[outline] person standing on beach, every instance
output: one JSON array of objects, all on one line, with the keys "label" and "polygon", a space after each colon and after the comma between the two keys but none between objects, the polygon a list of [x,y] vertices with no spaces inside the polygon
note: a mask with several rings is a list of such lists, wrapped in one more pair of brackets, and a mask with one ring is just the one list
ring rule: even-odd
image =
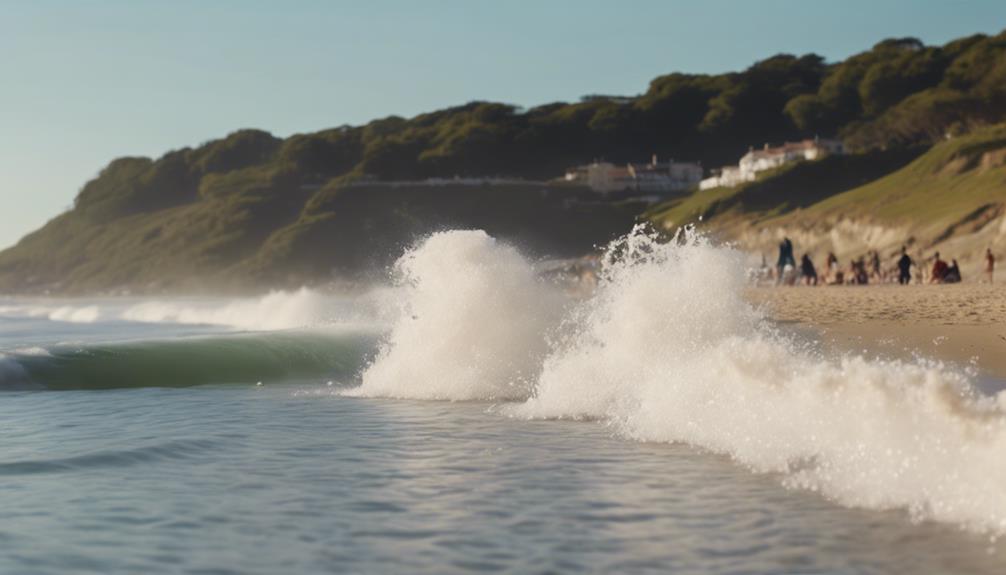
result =
[{"label": "person standing on beach", "polygon": [[943,279],[943,283],[959,283],[962,281],[962,277],[958,263],[956,259],[952,259],[952,264],[948,267]]},{"label": "person standing on beach", "polygon": [[814,265],[809,255],[805,253],[802,257],[801,266],[801,275],[805,285],[809,285],[818,286],[818,276]]},{"label": "person standing on beach", "polygon": [[898,261],[897,264],[899,271],[898,283],[902,285],[908,285],[911,281],[911,266],[913,265],[913,261],[907,253],[906,247],[903,246],[901,250],[901,256]]},{"label": "person standing on beach", "polygon": [[826,261],[826,268],[824,282],[829,285],[842,285],[844,282],[844,273],[841,269],[837,258],[833,252],[829,252]]},{"label": "person standing on beach", "polygon": [[867,267],[865,256],[861,256],[851,263],[851,272],[852,280],[855,285],[869,285],[869,274]]},{"label": "person standing on beach", "polygon": [[948,264],[940,258],[940,253],[936,251],[934,258],[934,262],[931,273],[930,283],[942,283],[949,268]]},{"label": "person standing on beach", "polygon": [[873,250],[871,256],[871,278],[879,283],[882,279],[881,261],[879,253],[877,250]]},{"label": "person standing on beach", "polygon": [[986,255],[986,263],[985,270],[988,282],[991,284],[994,283],[993,276],[995,265],[995,257],[992,252],[990,248],[987,248]]},{"label": "person standing on beach", "polygon": [[779,257],[777,263],[777,270],[778,272],[776,280],[777,285],[781,284],[784,279],[784,273],[787,265],[794,269],[796,266],[793,251],[793,245],[791,241],[788,237],[784,237],[783,241],[779,244]]}]

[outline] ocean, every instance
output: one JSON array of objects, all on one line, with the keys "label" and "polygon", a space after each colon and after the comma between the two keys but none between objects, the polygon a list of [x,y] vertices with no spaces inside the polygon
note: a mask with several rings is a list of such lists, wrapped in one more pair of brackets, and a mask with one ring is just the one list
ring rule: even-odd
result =
[{"label": "ocean", "polygon": [[1006,565],[1006,423],[1004,385],[964,367],[833,351],[769,321],[742,298],[745,278],[740,256],[688,233],[665,245],[638,231],[611,246],[597,268],[597,288],[573,297],[556,286],[516,250],[475,230],[437,233],[402,257],[387,284],[350,297],[306,289],[251,298],[0,298],[0,574],[102,573],[283,574],[340,573],[1004,573]]}]

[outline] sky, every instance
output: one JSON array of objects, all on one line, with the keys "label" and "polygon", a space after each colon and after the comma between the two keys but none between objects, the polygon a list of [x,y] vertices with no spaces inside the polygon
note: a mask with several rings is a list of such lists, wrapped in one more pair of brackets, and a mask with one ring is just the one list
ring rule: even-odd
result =
[{"label": "sky", "polygon": [[712,73],[744,69],[757,60],[779,53],[818,53],[831,62],[867,49],[883,38],[913,36],[933,45],[976,32],[996,33],[1006,27],[1006,0],[840,0],[703,0],[699,1],[597,0],[273,0],[0,0],[0,223],[0,249],[69,208],[81,187],[112,159],[127,155],[156,157],[169,150],[196,145],[242,128],[261,128],[283,136],[395,115],[408,116],[474,100],[500,101],[525,106],[576,99],[585,94],[635,95],[644,91],[652,78],[669,72]]}]

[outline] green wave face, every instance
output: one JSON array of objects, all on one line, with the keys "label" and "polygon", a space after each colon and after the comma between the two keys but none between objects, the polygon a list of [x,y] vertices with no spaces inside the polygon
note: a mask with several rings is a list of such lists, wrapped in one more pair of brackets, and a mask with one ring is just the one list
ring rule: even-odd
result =
[{"label": "green wave face", "polygon": [[33,387],[55,390],[80,389],[106,389],[140,387],[184,387],[209,384],[249,383],[318,378],[347,378],[355,376],[376,348],[377,333],[324,332],[320,331],[237,335],[76,346],[60,345],[47,348],[44,353],[22,354],[14,353],[0,359],[8,363],[7,369],[0,369],[0,389]]}]

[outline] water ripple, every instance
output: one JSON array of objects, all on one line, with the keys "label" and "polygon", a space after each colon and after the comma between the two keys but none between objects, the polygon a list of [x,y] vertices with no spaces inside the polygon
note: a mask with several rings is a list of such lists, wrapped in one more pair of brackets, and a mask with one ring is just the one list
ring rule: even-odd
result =
[{"label": "water ripple", "polygon": [[846,509],[808,492],[783,490],[776,477],[752,474],[727,459],[682,446],[625,442],[598,424],[515,420],[487,412],[487,405],[371,400],[298,393],[300,387],[222,387],[7,395],[1,403],[0,525],[0,573],[237,573],[256,575],[339,572],[428,574],[490,572],[539,573],[854,573],[873,574],[933,572],[997,575],[1006,572],[1006,557],[988,554],[988,540],[942,525],[910,523],[902,513]]},{"label": "water ripple", "polygon": [[83,455],[61,458],[4,462],[0,463],[0,476],[10,476],[68,472],[101,468],[115,468],[139,465],[160,461],[191,458],[215,447],[217,442],[209,440],[181,440],[167,442],[140,448],[111,451],[101,451]]}]

